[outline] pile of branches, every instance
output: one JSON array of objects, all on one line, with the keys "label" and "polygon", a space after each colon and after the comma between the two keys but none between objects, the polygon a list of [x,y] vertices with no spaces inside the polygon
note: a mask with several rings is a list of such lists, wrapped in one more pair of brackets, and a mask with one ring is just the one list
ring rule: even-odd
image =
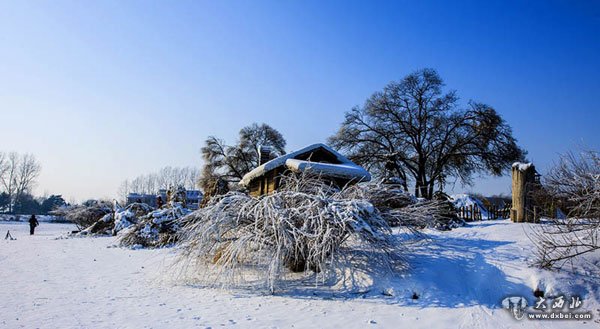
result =
[{"label": "pile of branches", "polygon": [[533,239],[537,246],[537,265],[543,268],[554,268],[559,269],[569,263],[573,266],[573,260],[600,250],[600,156],[598,152],[587,150],[577,155],[570,153],[562,156],[560,162],[545,176],[544,183],[545,193],[549,194],[554,203],[562,206],[567,214],[566,218],[551,218],[534,230]]},{"label": "pile of branches", "polygon": [[114,221],[112,229],[112,235],[115,235],[119,232],[129,227],[138,223],[140,218],[144,217],[149,213],[154,210],[154,208],[144,203],[133,203],[122,209],[116,210],[114,217]]},{"label": "pile of branches", "polygon": [[138,219],[154,209],[148,205],[143,203],[133,203],[124,208],[121,207],[117,204],[112,204],[106,201],[90,202],[83,205],[68,208],[59,210],[63,216],[77,225],[79,230],[78,235],[115,235],[120,231],[138,222]]},{"label": "pile of branches", "polygon": [[68,207],[62,207],[55,210],[51,214],[62,217],[76,225],[79,231],[93,233],[100,231],[110,222],[112,222],[113,204],[108,201],[104,201],[90,200],[81,205],[77,205]]},{"label": "pile of branches", "polygon": [[453,205],[449,200],[447,195],[436,194],[433,200],[420,200],[403,190],[402,186],[395,184],[358,184],[343,190],[342,192],[346,198],[353,199],[363,199],[368,201],[379,210],[380,214],[388,223],[391,227],[399,227],[411,229],[412,231],[426,228],[434,228],[440,230],[448,230],[465,224],[463,220],[459,219]]},{"label": "pile of branches", "polygon": [[136,222],[119,232],[121,246],[132,247],[155,248],[162,247],[174,244],[178,239],[177,233],[183,223],[178,220],[191,213],[188,209],[184,208],[182,204],[178,202],[171,202],[165,208],[154,210],[138,218]]},{"label": "pile of branches", "polygon": [[[377,191],[370,194],[361,188],[339,189],[304,175],[299,177],[291,175],[282,178],[281,187],[276,193],[255,198],[242,193],[233,192],[213,197],[207,205],[185,218],[185,226],[180,232],[182,256],[181,261],[194,271],[204,273],[207,282],[230,284],[252,271],[254,279],[272,291],[287,275],[295,272],[312,273],[321,280],[354,271],[360,266],[381,268],[390,273],[395,273],[407,267],[402,256],[402,246],[392,233],[388,222],[395,221],[400,225],[407,224],[410,230],[428,226],[435,219],[429,215],[411,216],[420,213],[414,208],[403,213],[390,207],[382,213],[373,203],[386,191]],[[404,203],[402,195],[395,201]],[[368,259],[368,263],[356,261]]]}]

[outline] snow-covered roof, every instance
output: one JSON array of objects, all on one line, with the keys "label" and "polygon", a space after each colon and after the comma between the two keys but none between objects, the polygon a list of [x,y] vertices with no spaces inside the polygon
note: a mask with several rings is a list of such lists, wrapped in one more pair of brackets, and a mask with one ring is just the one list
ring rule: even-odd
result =
[{"label": "snow-covered roof", "polygon": [[[369,181],[371,177],[368,171],[354,163],[330,147],[321,143],[317,143],[287,154],[281,156],[269,161],[246,174],[238,184],[246,186],[253,180],[276,168],[284,166],[288,169],[295,172],[302,172],[308,170],[315,173],[342,178],[351,179],[355,179],[358,181]],[[330,163],[314,162],[295,158],[299,156],[322,148],[334,156],[339,164]]]}]

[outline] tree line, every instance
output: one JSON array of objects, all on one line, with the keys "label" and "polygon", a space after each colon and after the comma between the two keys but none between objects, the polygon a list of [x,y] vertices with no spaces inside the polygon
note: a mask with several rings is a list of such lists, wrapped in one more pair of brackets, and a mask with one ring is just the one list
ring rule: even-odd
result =
[{"label": "tree line", "polygon": [[182,186],[188,190],[196,188],[200,173],[197,167],[172,167],[168,166],[160,169],[156,172],[147,174],[140,175],[132,179],[127,179],[122,182],[118,190],[118,196],[120,200],[124,201],[129,193],[152,194],[156,194],[161,189],[166,189],[170,186]]},{"label": "tree line", "polygon": [[[444,91],[445,83],[434,69],[423,69],[410,74],[399,81],[392,82],[368,98],[362,106],[358,106],[345,113],[344,119],[336,133],[328,139],[328,143],[356,163],[366,168],[378,179],[398,181],[405,190],[413,192],[415,196],[431,199],[436,191],[443,191],[447,183],[452,180],[471,185],[474,175],[484,173],[500,176],[507,172],[513,162],[525,160],[526,151],[519,147],[510,127],[492,106],[471,100],[466,107],[461,107],[457,91]],[[277,155],[285,154],[286,141],[280,132],[268,125],[255,123],[240,130],[238,139],[234,145],[227,145],[220,137],[208,136],[202,149],[204,164],[199,184],[206,192],[220,182],[227,182],[229,188],[237,188],[237,183],[247,173],[258,165],[258,145],[269,145]]]},{"label": "tree line", "polygon": [[0,152],[0,212],[9,213],[46,213],[52,209],[50,207],[57,202],[59,198],[64,202],[61,197],[56,195],[48,197],[36,198],[32,195],[32,190],[41,171],[41,165],[32,154],[20,154],[16,152]]}]

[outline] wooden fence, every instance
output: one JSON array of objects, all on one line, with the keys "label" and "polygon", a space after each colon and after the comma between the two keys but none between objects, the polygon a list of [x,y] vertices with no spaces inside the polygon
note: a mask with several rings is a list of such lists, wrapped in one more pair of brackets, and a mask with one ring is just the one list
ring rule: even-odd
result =
[{"label": "wooden fence", "polygon": [[[459,218],[469,221],[482,220],[483,218],[481,209],[478,206],[472,205],[457,208],[457,214]],[[510,218],[510,213],[511,205],[508,205],[504,207],[490,206],[488,209],[488,219],[505,219]]]}]

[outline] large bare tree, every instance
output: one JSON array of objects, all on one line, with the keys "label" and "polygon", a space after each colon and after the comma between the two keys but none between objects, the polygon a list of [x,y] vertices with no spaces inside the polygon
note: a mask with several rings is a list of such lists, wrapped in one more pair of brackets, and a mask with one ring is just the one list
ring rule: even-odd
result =
[{"label": "large bare tree", "polygon": [[464,184],[470,184],[474,173],[485,172],[499,176],[508,170],[512,162],[523,159],[525,152],[517,144],[510,128],[493,107],[477,102],[469,102],[466,109],[461,109],[455,91],[443,92],[444,83],[435,70],[423,69],[407,76],[400,81],[390,83],[381,91],[374,93],[362,107],[356,107],[345,114],[345,118],[338,132],[328,140],[335,147],[342,150],[354,161],[366,167],[377,175],[399,178],[405,189],[414,183],[414,192],[417,197],[431,198],[437,185],[442,191],[447,180],[454,177]]}]

